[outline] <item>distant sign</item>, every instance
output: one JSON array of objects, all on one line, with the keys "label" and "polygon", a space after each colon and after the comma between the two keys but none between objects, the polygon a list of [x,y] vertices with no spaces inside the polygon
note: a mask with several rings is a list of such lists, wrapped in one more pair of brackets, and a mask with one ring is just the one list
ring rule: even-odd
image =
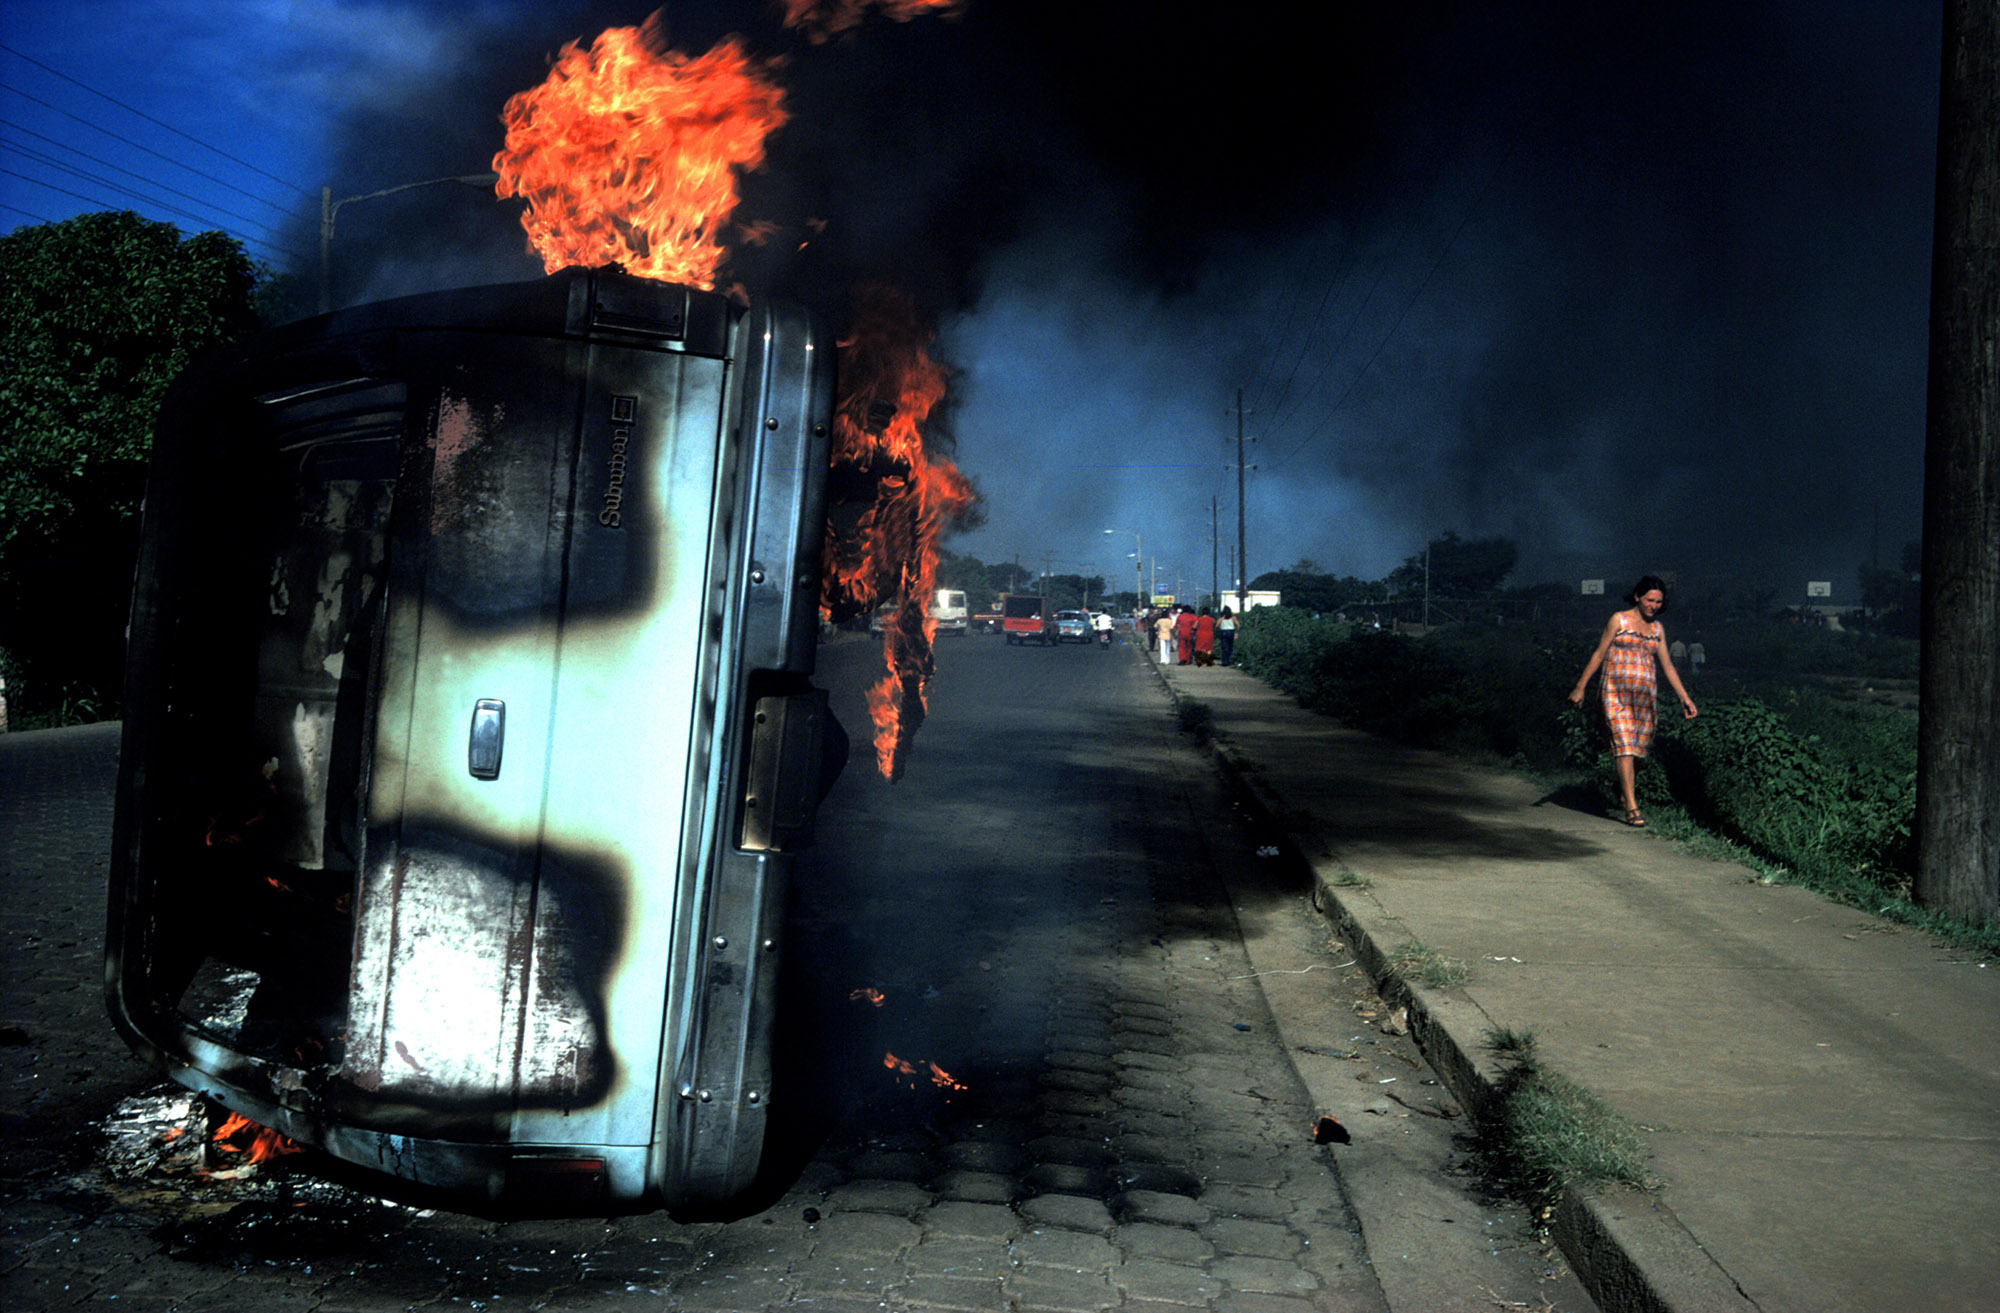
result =
[{"label": "distant sign", "polygon": [[1150,601],[1150,605],[1156,608],[1171,607],[1175,602],[1175,594],[1153,594]]},{"label": "distant sign", "polygon": [[1831,581],[1808,581],[1805,594],[1810,598],[1831,598]]},{"label": "distant sign", "polygon": [[1605,589],[1605,581],[1601,579],[1586,579],[1581,581],[1580,594],[1586,596],[1603,596]]}]

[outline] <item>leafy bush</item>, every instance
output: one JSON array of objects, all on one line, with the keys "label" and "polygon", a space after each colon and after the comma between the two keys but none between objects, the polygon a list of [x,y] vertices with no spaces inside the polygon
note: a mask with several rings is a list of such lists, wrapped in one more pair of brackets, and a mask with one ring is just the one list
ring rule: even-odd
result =
[{"label": "leafy bush", "polygon": [[1829,754],[1819,739],[1797,733],[1779,712],[1754,698],[1709,705],[1699,719],[1679,725],[1661,739],[1661,754],[1675,797],[1700,819],[1766,856],[1791,864],[1834,863],[1889,885],[1901,884],[1914,866],[1915,762],[1900,770],[1897,761]]},{"label": "leafy bush", "polygon": [[[1906,887],[1914,867],[1915,725],[1907,713],[1841,701],[1799,675],[1774,687],[1783,706],[1746,696],[1705,701],[1699,719],[1682,721],[1666,694],[1654,754],[1640,762],[1636,784],[1642,806],[1679,806],[1699,823],[1824,887],[1848,887],[1857,879],[1878,890]],[[1238,648],[1251,672],[1314,709],[1397,741],[1493,757],[1545,773],[1581,776],[1615,804],[1613,765],[1600,707],[1573,708],[1565,701],[1595,636],[1559,626],[1445,626],[1420,639],[1356,630],[1294,612],[1259,610],[1246,616]],[[1771,635],[1795,643],[1795,649],[1755,653],[1761,661],[1839,672],[1863,645],[1842,643],[1856,636],[1790,626],[1765,626]]]},{"label": "leafy bush", "polygon": [[1239,665],[1310,708],[1398,741],[1498,758],[1546,771],[1561,768],[1576,749],[1565,737],[1582,726],[1565,717],[1563,698],[1588,648],[1587,639],[1557,626],[1495,626],[1470,623],[1439,628],[1422,639],[1354,628],[1280,607],[1250,611],[1238,635]]},{"label": "leafy bush", "polygon": [[[1701,635],[1709,662],[1715,666],[1767,675],[1796,676],[1871,676],[1886,679],[1915,679],[1921,650],[1917,641],[1878,631],[1830,630],[1773,619],[1737,622],[1705,629]],[[1685,638],[1689,635],[1673,629],[1669,616],[1669,635]]]}]

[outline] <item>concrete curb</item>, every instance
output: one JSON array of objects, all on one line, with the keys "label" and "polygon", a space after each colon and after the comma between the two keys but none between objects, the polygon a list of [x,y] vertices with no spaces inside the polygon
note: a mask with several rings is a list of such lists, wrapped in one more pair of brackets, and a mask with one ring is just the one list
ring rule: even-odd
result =
[{"label": "concrete curb", "polygon": [[[1552,1237],[1604,1313],[1708,1313],[1727,1310],[1754,1313],[1756,1307],[1659,1197],[1631,1191],[1595,1191],[1570,1186],[1549,1221]],[[1293,832],[1284,822],[1288,804],[1228,746],[1210,739],[1205,745],[1220,772],[1251,802],[1313,876],[1313,904],[1353,949],[1387,1001],[1407,1008],[1413,1038],[1453,1095],[1478,1115],[1485,1116],[1496,1106],[1498,1066],[1484,1055],[1487,1017],[1401,976],[1391,965],[1392,947],[1382,941],[1391,928],[1387,921],[1368,916],[1354,890],[1340,885],[1348,868],[1322,839]]]}]

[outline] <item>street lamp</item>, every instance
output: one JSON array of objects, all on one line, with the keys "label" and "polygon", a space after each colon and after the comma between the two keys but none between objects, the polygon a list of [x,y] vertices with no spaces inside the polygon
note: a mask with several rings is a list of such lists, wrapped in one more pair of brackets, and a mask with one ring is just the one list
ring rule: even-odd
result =
[{"label": "street lamp", "polygon": [[483,174],[442,177],[415,182],[369,193],[333,200],[330,187],[322,187],[319,283],[319,312],[323,314],[331,310],[329,284],[330,248],[337,214],[341,207],[354,202],[378,198],[413,189],[445,183],[456,183],[478,186],[491,186],[499,182],[497,173],[488,172]]},{"label": "street lamp", "polygon": [[1135,540],[1135,550],[1133,557],[1135,564],[1135,611],[1143,608],[1145,604],[1145,596],[1143,590],[1144,575],[1141,536],[1138,530],[1128,530],[1107,529],[1102,531],[1107,535],[1131,532]]}]

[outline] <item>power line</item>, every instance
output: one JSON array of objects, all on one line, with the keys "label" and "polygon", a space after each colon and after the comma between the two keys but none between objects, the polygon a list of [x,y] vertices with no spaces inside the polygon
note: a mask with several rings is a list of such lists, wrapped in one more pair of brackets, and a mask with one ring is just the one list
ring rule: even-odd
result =
[{"label": "power line", "polygon": [[1307,294],[1307,279],[1289,280],[1282,321],[1269,331],[1260,343],[1256,355],[1258,362],[1257,374],[1251,381],[1250,388],[1252,405],[1261,407],[1265,401],[1264,386],[1271,373],[1270,365],[1281,350],[1288,344],[1296,340],[1292,330],[1292,325]]},{"label": "power line", "polygon": [[44,70],[52,75],[129,112],[197,146],[310,199],[315,195],[310,189],[300,187],[261,168],[198,139],[176,127],[104,93],[0,42],[0,50]]},{"label": "power line", "polygon": [[[1387,278],[1400,246],[1400,239],[1381,266],[1369,288],[1355,308],[1334,347],[1322,357],[1321,368],[1316,372],[1312,385],[1306,390],[1298,404],[1303,405],[1303,398],[1318,394],[1335,362],[1340,359],[1362,320],[1364,313]],[[1288,416],[1274,413],[1268,428],[1274,431],[1284,424]]]},{"label": "power line", "polygon": [[0,210],[4,210],[21,215],[37,224],[47,224],[55,221],[42,215],[28,211],[4,202],[0,202]]},{"label": "power line", "polygon": [[[1291,395],[1292,387],[1310,351],[1311,345],[1317,339],[1329,302],[1340,285],[1347,266],[1348,251],[1344,249],[1315,309],[1311,327],[1300,339],[1298,356],[1270,408],[1273,426],[1282,423],[1284,407]],[[1320,357],[1320,363],[1311,383],[1301,396],[1311,396],[1316,392],[1338,352],[1338,347],[1334,352]],[[1253,409],[1261,408],[1262,396],[1253,399]]]},{"label": "power line", "polygon": [[[78,192],[0,165],[0,175],[10,176],[38,187],[71,197],[99,210],[117,210],[127,208],[113,202]],[[77,174],[87,181],[99,182],[134,199],[138,199],[162,211],[183,216],[198,224],[204,224],[209,221],[175,206],[140,196],[105,180],[90,178]],[[230,234],[247,245],[260,246],[277,254],[298,258],[295,253],[259,239]],[[72,174],[78,171],[68,168]],[[40,222],[55,222],[44,219]]]},{"label": "power line", "polygon": [[[1432,262],[1423,279],[1405,303],[1396,318],[1368,358],[1354,374],[1338,400],[1322,416],[1322,421],[1338,412],[1399,330],[1411,309],[1420,300],[1507,163],[1510,156],[1503,155],[1484,184],[1470,202],[1451,235]],[[1279,459],[1288,459],[1328,431],[1323,421],[1320,426],[1303,438]]]},{"label": "power line", "polygon": [[52,112],[170,165],[285,214],[291,213],[282,206],[239,186],[170,157],[143,144],[103,127],[37,96],[5,83],[0,83],[0,90],[5,90],[43,107]]},{"label": "power line", "polygon": [[[280,235],[267,225],[240,213],[222,208],[194,195],[63,143],[22,125],[0,117],[0,126],[24,133],[93,163],[146,184],[240,222],[273,238]],[[166,203],[125,187],[108,178],[90,176],[61,160],[13,143],[0,143],[16,152],[89,181],[96,181],[151,204],[162,205]],[[303,259],[297,252],[285,250],[296,259]],[[286,250],[273,241],[273,249]]]}]

